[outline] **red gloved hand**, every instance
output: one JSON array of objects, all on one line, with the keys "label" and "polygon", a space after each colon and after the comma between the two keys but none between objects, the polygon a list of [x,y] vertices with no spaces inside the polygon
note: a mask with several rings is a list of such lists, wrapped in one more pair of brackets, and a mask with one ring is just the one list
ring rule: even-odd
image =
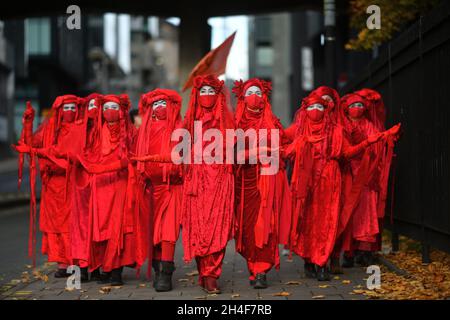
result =
[{"label": "red gloved hand", "polygon": [[31,147],[27,145],[22,144],[18,144],[16,145],[12,144],[11,147],[15,150],[20,153],[30,153],[31,151]]},{"label": "red gloved hand", "polygon": [[372,144],[379,141],[384,135],[384,133],[380,132],[382,133],[377,133],[370,135],[367,139],[368,144]]}]

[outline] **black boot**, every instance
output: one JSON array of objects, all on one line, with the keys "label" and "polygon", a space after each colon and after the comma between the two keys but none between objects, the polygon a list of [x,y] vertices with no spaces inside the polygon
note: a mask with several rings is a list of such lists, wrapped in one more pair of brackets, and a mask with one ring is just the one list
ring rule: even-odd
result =
[{"label": "black boot", "polygon": [[80,281],[83,283],[90,281],[89,280],[88,268],[86,267],[82,268],[80,268]]},{"label": "black boot", "polygon": [[101,279],[101,274],[99,269],[95,269],[97,270],[92,271],[90,275],[90,281],[100,281]]},{"label": "black boot", "polygon": [[155,284],[155,290],[158,292],[163,292],[172,290],[172,275],[175,269],[174,262],[166,261],[161,261],[162,269],[159,277],[159,281]]},{"label": "black boot", "polygon": [[160,280],[161,268],[161,261],[159,260],[152,260],[152,267],[154,271],[153,283],[153,287],[156,288]]},{"label": "black boot", "polygon": [[121,267],[119,268],[113,269],[111,273],[111,286],[121,286],[124,284],[122,280],[122,273],[123,267]]},{"label": "black boot", "polygon": [[355,253],[354,260],[355,264],[359,265],[360,266],[364,267],[366,266],[366,262],[364,258],[364,253],[361,251],[356,251]]},{"label": "black boot", "polygon": [[331,278],[329,273],[327,265],[322,267],[318,267],[317,270],[317,280],[320,281],[330,281]]},{"label": "black boot", "polygon": [[352,256],[348,256],[344,254],[343,259],[342,267],[345,268],[353,268],[354,266],[354,258]]},{"label": "black boot", "polygon": [[343,274],[343,271],[340,265],[340,263],[339,258],[331,258],[330,267],[330,272],[333,274]]},{"label": "black boot", "polygon": [[68,277],[72,275],[68,273],[67,274],[67,269],[63,269],[59,268],[55,273],[55,275],[54,273],[55,278],[66,278]]},{"label": "black boot", "polygon": [[262,273],[257,273],[255,279],[255,283],[253,287],[256,289],[264,289],[268,287],[267,281],[266,274]]},{"label": "black boot", "polygon": [[317,274],[315,266],[313,263],[306,263],[305,261],[304,268],[305,276],[308,278],[316,278],[317,276]]},{"label": "black boot", "polygon": [[370,251],[365,251],[364,250],[362,259],[363,263],[363,266],[367,267],[368,266],[375,264],[375,258],[372,252]]},{"label": "black boot", "polygon": [[109,284],[111,281],[111,272],[103,272],[105,273],[101,273],[100,276],[99,280],[96,282],[99,284]]}]

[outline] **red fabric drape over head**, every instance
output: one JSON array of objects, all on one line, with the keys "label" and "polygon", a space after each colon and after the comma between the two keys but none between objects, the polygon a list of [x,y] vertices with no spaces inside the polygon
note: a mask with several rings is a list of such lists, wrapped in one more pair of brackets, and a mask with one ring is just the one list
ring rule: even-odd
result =
[{"label": "red fabric drape over head", "polygon": [[[141,96],[139,103],[139,107],[140,113],[143,118],[138,137],[136,147],[136,153],[137,157],[149,155],[149,147],[151,138],[150,134],[152,123],[153,109],[152,107],[153,103],[159,100],[166,100],[167,118],[167,125],[165,128],[161,144],[160,154],[165,155],[169,154],[171,151],[171,133],[175,130],[176,126],[181,120],[180,109],[181,111],[181,96],[176,91],[168,89],[159,89],[159,88]],[[143,173],[145,169],[145,163],[139,162],[137,166],[139,172]],[[164,167],[167,164],[163,164]]]},{"label": "red fabric drape over head", "polygon": [[213,75],[207,75],[205,76],[198,76],[194,78],[194,84],[192,89],[188,108],[185,119],[184,126],[186,129],[190,131],[191,136],[194,136],[194,121],[200,119],[204,111],[198,101],[200,90],[203,86],[209,86],[213,88],[218,96],[213,110],[214,114],[214,121],[218,122],[220,129],[225,137],[225,130],[227,129],[234,128],[234,123],[232,114],[228,106],[225,89],[224,82]]},{"label": "red fabric drape over head", "polygon": [[369,111],[368,114],[368,118],[376,127],[380,131],[384,131],[385,129],[386,113],[386,109],[384,105],[383,100],[380,93],[372,89],[365,88],[355,92],[355,93],[365,98],[368,102],[367,106]]},{"label": "red fabric drape over head", "polygon": [[331,117],[335,122],[338,121],[338,117],[340,101],[340,97],[337,91],[334,89],[330,87],[326,86],[320,86],[311,92],[311,94],[316,95],[322,97],[325,95],[327,95],[331,97],[333,101],[333,103],[328,103],[330,110]]},{"label": "red fabric drape over head", "polygon": [[259,127],[264,122],[268,128],[275,128],[271,106],[269,99],[270,94],[272,89],[272,86],[270,82],[260,79],[254,78],[248,80],[244,82],[241,80],[235,81],[233,91],[238,99],[235,114],[235,121],[237,126],[239,126],[243,116],[245,109],[245,94],[246,90],[252,86],[256,86],[260,88],[262,92],[263,104],[264,102],[263,111],[263,115],[260,119]]}]

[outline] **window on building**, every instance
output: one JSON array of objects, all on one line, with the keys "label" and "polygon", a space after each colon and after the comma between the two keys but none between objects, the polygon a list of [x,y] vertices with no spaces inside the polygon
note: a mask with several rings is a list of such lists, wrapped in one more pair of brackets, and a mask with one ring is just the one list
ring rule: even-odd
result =
[{"label": "window on building", "polygon": [[256,50],[256,58],[258,66],[265,67],[271,67],[273,64],[274,56],[274,52],[272,47],[266,46],[258,46]]},{"label": "window on building", "polygon": [[28,55],[46,55],[50,54],[51,50],[51,23],[49,18],[29,18],[31,19],[26,19],[25,24],[26,51]]}]

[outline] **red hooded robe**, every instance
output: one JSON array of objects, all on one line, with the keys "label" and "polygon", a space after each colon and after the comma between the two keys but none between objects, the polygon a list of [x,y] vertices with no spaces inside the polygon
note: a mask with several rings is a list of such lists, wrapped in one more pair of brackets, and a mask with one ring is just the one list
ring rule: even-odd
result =
[{"label": "red hooded robe", "polygon": [[[191,164],[187,165],[184,177],[182,212],[182,224],[183,230],[182,234],[184,251],[184,260],[189,262],[192,258],[197,257],[197,265],[200,273],[199,282],[206,276],[219,278],[222,261],[227,243],[233,237],[234,189],[234,180],[232,164],[207,164],[203,162],[195,165],[192,156]],[[203,134],[207,129],[213,128],[220,130],[225,138],[225,129],[234,128],[233,118],[228,108],[224,91],[224,82],[219,80],[214,76],[197,76],[194,80],[194,86],[192,90],[184,126],[190,133],[194,142],[194,121],[201,121]],[[202,86],[211,86],[218,95],[214,105],[209,109],[202,107],[199,102],[199,93]],[[202,150],[212,142],[209,141],[200,141]],[[195,147],[191,148],[193,155]]]},{"label": "red hooded robe", "polygon": [[[235,178],[237,227],[236,234],[236,249],[247,261],[252,278],[258,273],[266,273],[273,266],[279,267],[279,261],[278,244],[287,244],[289,235],[291,215],[291,197],[284,162],[279,160],[279,171],[273,175],[260,175],[261,164],[242,164],[238,165]],[[236,127],[244,130],[255,129],[258,135],[258,129],[268,129],[267,138],[271,137],[270,130],[275,129],[279,130],[279,141],[281,145],[283,138],[283,129],[281,123],[272,113],[269,97],[271,86],[268,82],[257,79],[250,79],[244,83],[240,81],[235,82],[234,91],[238,99],[236,111]],[[259,113],[252,112],[247,109],[245,101],[245,91],[252,86],[258,86],[262,92],[262,104]],[[270,148],[270,141],[266,144]]]}]

